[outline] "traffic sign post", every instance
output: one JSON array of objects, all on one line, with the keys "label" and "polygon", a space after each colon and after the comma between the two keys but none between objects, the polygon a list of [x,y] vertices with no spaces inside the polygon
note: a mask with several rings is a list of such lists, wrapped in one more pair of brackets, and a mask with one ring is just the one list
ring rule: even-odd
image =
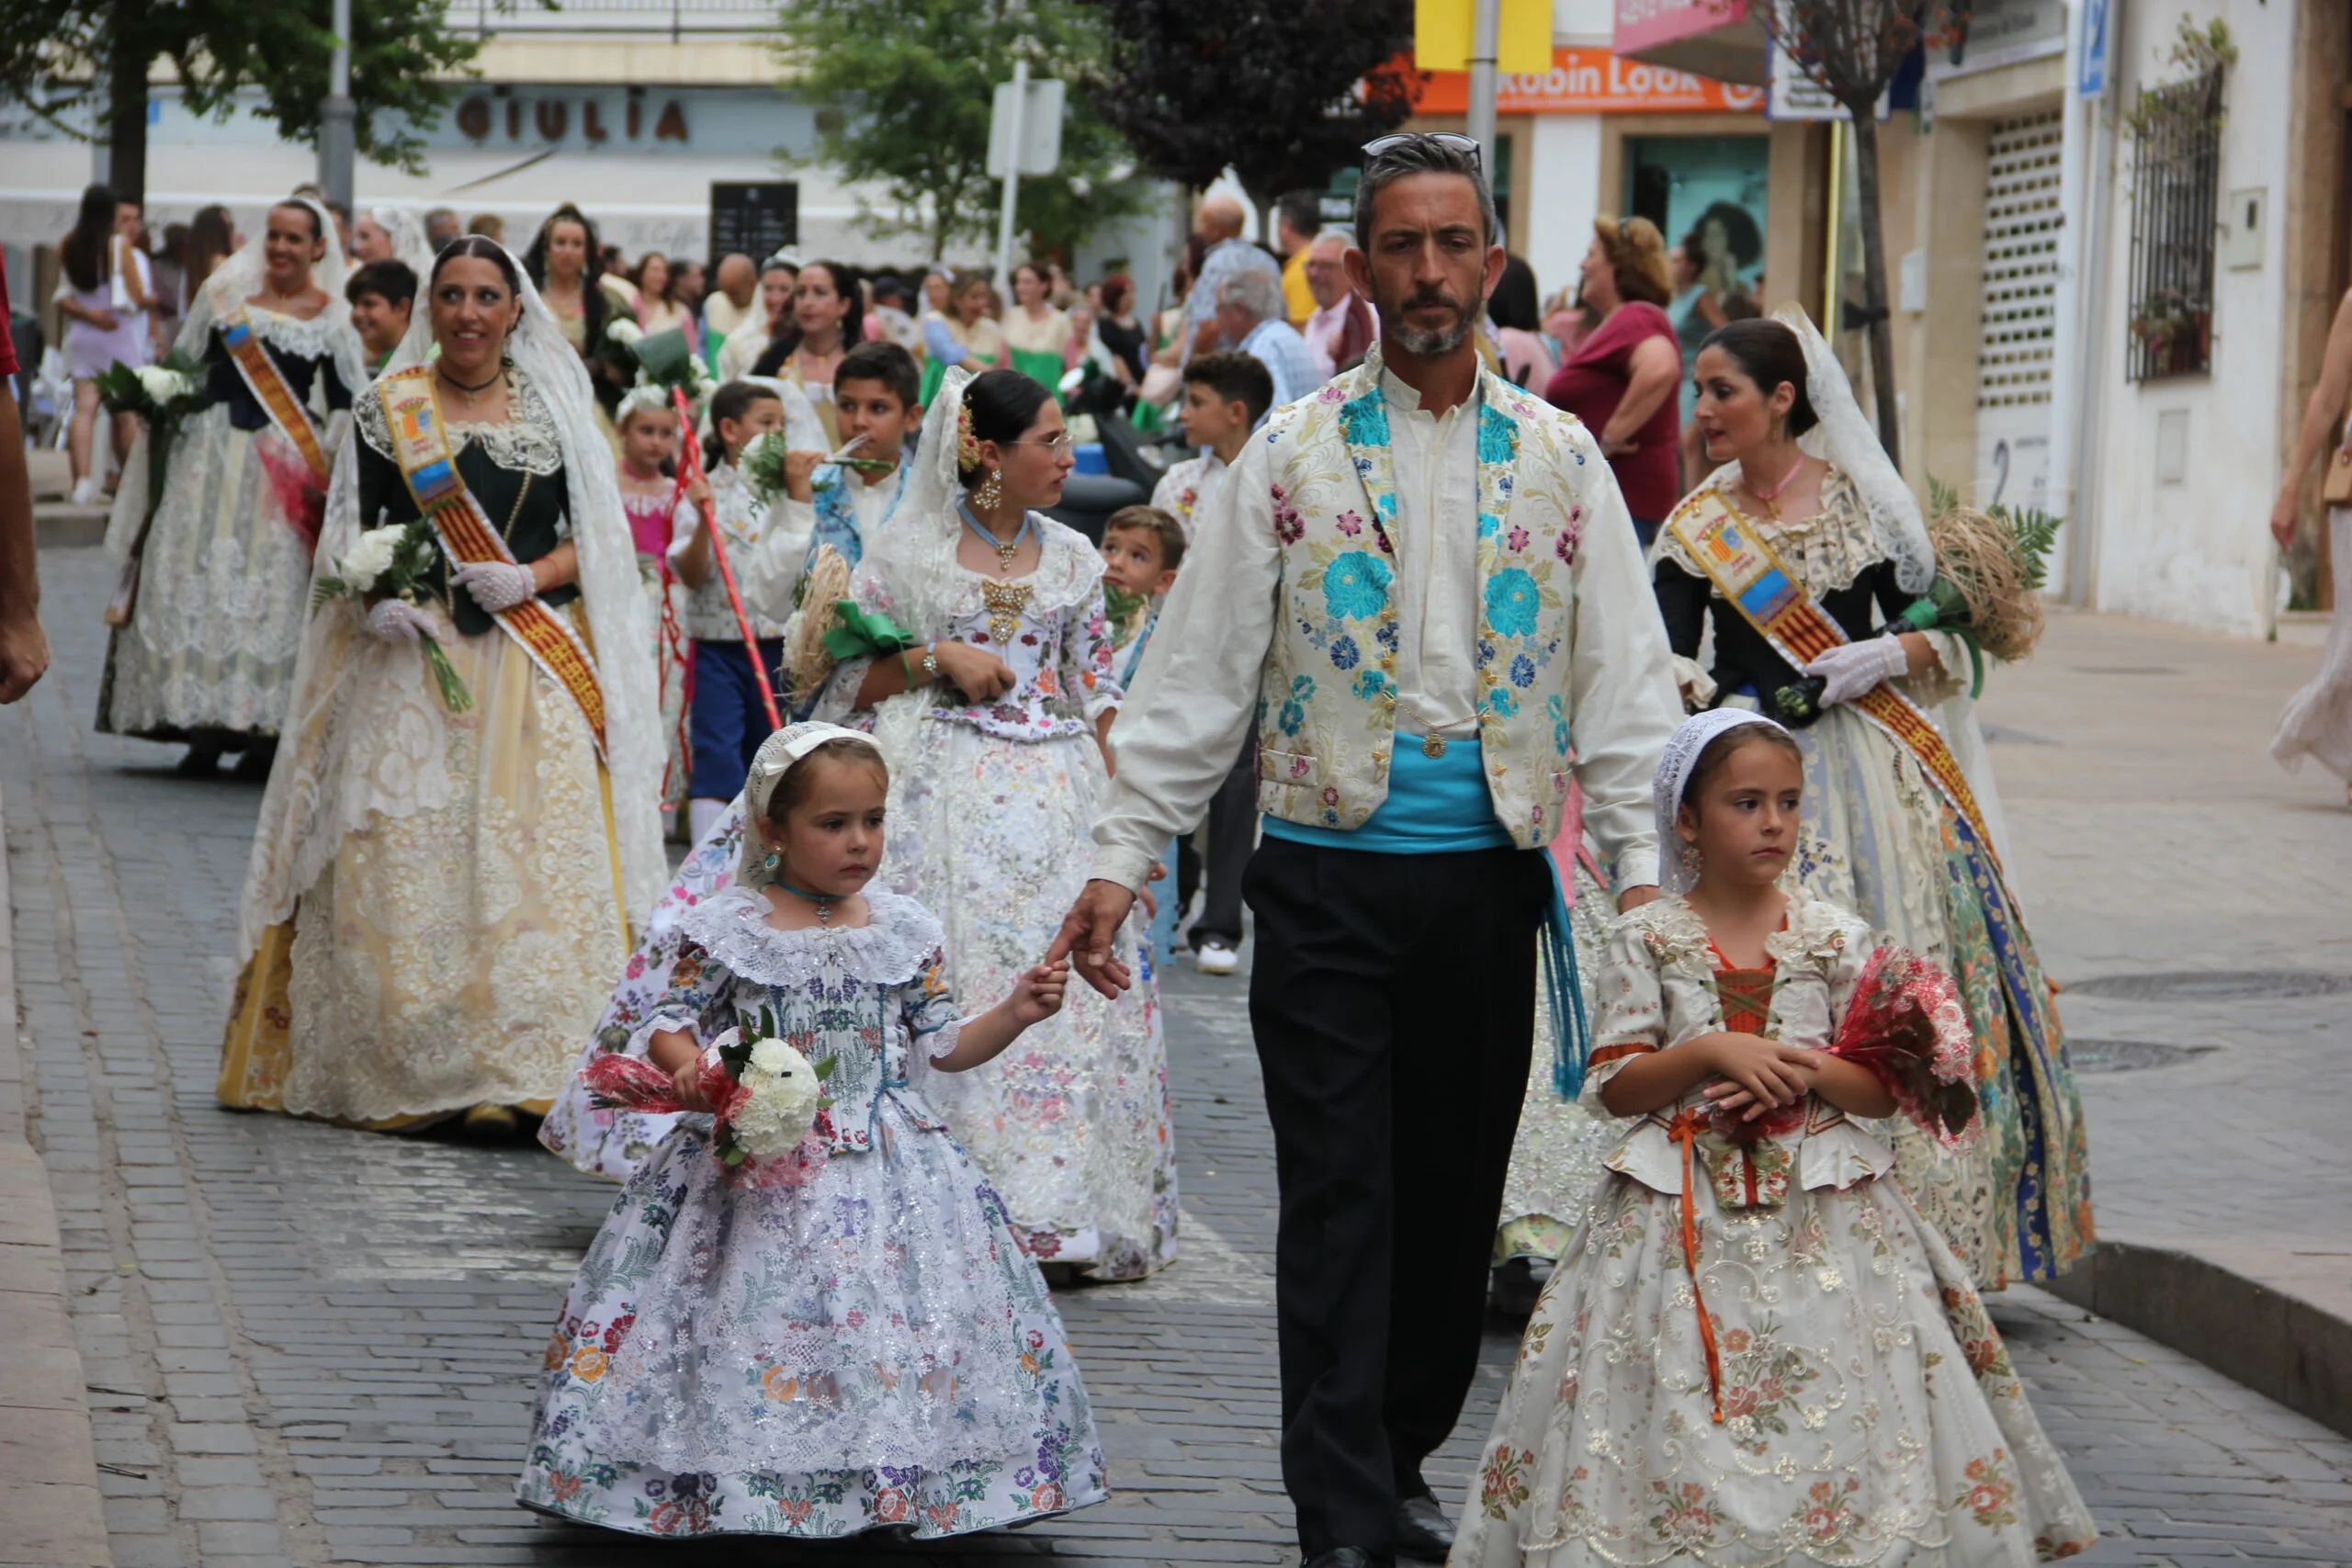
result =
[{"label": "traffic sign post", "polygon": [[1030,81],[1026,58],[1016,56],[1012,81],[998,85],[994,92],[986,173],[1003,181],[995,268],[996,288],[1010,308],[1012,300],[1011,274],[1018,183],[1021,174],[1046,175],[1057,167],[1067,85],[1057,80]]}]

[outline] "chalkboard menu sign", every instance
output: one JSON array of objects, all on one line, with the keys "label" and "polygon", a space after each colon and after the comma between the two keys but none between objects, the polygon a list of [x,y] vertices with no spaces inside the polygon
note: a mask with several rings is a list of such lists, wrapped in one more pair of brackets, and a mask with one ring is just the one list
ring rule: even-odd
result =
[{"label": "chalkboard menu sign", "polygon": [[732,254],[742,254],[759,264],[779,250],[797,243],[797,182],[710,182],[710,257],[713,262]]}]

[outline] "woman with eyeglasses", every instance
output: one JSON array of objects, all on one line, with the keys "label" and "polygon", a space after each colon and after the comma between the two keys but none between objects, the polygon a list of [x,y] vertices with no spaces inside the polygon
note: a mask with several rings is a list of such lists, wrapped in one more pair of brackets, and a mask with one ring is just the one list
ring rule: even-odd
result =
[{"label": "woman with eyeglasses", "polygon": [[[912,634],[905,649],[844,660],[825,676],[813,717],[871,729],[889,761],[888,840],[877,886],[917,898],[940,917],[956,986],[981,995],[1037,962],[1088,875],[1091,820],[1107,789],[1106,739],[1121,696],[1106,627],[1102,558],[1084,536],[1035,510],[1056,503],[1075,460],[1060,408],[1044,386],[1015,369],[951,370],[929,408],[914,467],[890,525],[868,542],[849,590],[859,607]],[[969,1073],[927,1077],[922,1090],[991,1180],[1023,1244],[1049,1271],[1100,1280],[1140,1279],[1174,1258],[1177,1196],[1156,987],[1141,962],[1142,919],[1122,928],[1121,956],[1145,978],[1115,1000],[1073,986],[1064,1012],[1031,1030],[1003,1056]],[[626,1179],[664,1129],[634,1114],[588,1110],[575,1094],[551,1118],[542,1140],[584,1168]],[[647,929],[659,934],[730,878],[744,823],[741,796],[691,855]],[[655,936],[634,957],[605,1021],[633,1027],[665,985],[676,939]],[[804,644],[792,661],[797,672],[814,657]]]}]

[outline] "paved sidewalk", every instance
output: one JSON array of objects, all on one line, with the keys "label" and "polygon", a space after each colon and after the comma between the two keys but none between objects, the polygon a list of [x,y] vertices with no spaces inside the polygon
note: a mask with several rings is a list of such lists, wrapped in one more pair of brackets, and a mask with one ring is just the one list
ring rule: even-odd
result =
[{"label": "paved sidewalk", "polygon": [[[20,988],[38,1090],[34,1128],[63,1218],[65,1271],[96,1416],[107,1527],[120,1568],[277,1568],[299,1562],[622,1565],[727,1561],[955,1563],[1039,1555],[1136,1563],[1292,1562],[1289,1511],[1278,1481],[1271,1310],[1272,1163],[1239,982],[1170,976],[1170,1053],[1184,1198],[1183,1261],[1151,1282],[1066,1292],[1061,1303],[1113,1456],[1114,1502],[1032,1529],[925,1551],[865,1540],[834,1550],[646,1543],[536,1521],[510,1502],[546,1327],[612,1190],[530,1149],[366,1136],[279,1118],[222,1113],[211,1095],[255,786],[172,777],[175,751],[91,733],[107,572],[96,551],[43,553],[58,669],[26,705],[0,712],[0,775]],[[2182,1356],[2035,1291],[2015,1290],[1995,1306],[2047,1422],[2110,1537],[2085,1562],[2159,1568],[2261,1561],[2352,1563],[2352,1443]],[[1433,1478],[1456,1504],[1516,1342],[1510,1325],[1490,1325],[1482,1381]],[[2116,1075],[2154,1082],[2186,1068]]]},{"label": "paved sidewalk", "polygon": [[2352,1429],[2352,1152],[2341,1103],[2352,1079],[2352,819],[2340,782],[2311,763],[2290,775],[2267,755],[2278,712],[2319,662],[2316,648],[2233,639],[2114,616],[2057,614],[2034,660],[1994,674],[1983,708],[2015,844],[2014,874],[2072,1040],[2089,1121],[2097,1221],[2109,1245],[2094,1273],[2099,1305],[2345,1429]]}]

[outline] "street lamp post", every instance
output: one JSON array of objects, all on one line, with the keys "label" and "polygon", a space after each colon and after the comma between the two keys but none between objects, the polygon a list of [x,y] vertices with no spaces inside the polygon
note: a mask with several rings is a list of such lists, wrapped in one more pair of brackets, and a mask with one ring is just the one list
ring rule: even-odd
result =
[{"label": "street lamp post", "polygon": [[1495,176],[1497,144],[1498,57],[1499,51],[1500,0],[1476,0],[1473,17],[1473,44],[1468,62],[1469,70],[1466,133],[1479,144],[1482,169],[1491,187]]},{"label": "street lamp post", "polygon": [[318,145],[318,183],[329,197],[349,211],[354,203],[355,113],[350,93],[351,0],[334,0],[331,22],[335,42],[331,57],[329,92],[322,104]]}]

